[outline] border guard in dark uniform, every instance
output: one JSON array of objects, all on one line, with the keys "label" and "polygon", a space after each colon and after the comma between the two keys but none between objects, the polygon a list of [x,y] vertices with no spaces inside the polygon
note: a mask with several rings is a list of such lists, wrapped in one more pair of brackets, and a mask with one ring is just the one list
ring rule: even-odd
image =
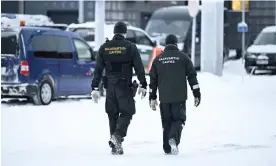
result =
[{"label": "border guard in dark uniform", "polygon": [[150,93],[149,97],[150,103],[150,107],[155,111],[158,104],[157,99],[157,87],[159,92],[160,108],[163,131],[163,149],[166,154],[178,154],[178,146],[180,143],[182,129],[185,124],[186,118],[186,111],[187,89],[187,79],[188,81],[194,96],[195,100],[195,106],[197,107],[200,103],[201,99],[201,95],[199,86],[197,78],[197,74],[195,69],[189,57],[178,49],[177,44],[177,39],[175,35],[168,35],[166,39],[166,46],[163,53],[162,53],[154,59],[150,73]]},{"label": "border guard in dark uniform", "polygon": [[132,83],[133,67],[140,83],[138,91],[138,94],[141,94],[143,99],[146,95],[147,84],[145,76],[145,72],[140,55],[137,48],[135,44],[125,39],[127,31],[127,25],[123,22],[116,22],[114,29],[114,36],[112,40],[106,42],[100,47],[96,65],[94,73],[94,77],[92,81],[92,89],[91,96],[93,100],[97,103],[100,96],[98,87],[102,76],[103,69],[105,69],[106,85],[106,101],[105,105],[106,113],[108,114],[111,138],[110,139],[109,144],[112,149],[112,154],[117,154],[122,155],[123,153],[122,143],[124,138],[127,134],[127,130],[131,120],[136,111],[135,108],[135,102],[133,96],[133,85]]}]

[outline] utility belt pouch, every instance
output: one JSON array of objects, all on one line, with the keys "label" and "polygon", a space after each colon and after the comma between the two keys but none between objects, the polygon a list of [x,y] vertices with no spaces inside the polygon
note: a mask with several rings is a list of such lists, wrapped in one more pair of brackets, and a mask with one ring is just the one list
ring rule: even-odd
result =
[{"label": "utility belt pouch", "polygon": [[132,97],[135,97],[137,92],[138,87],[139,85],[135,79],[132,83],[131,88]]}]

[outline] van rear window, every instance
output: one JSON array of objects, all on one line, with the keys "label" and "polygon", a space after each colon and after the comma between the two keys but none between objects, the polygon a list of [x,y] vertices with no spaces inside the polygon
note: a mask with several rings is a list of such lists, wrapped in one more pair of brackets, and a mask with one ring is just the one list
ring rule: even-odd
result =
[{"label": "van rear window", "polygon": [[65,59],[72,59],[73,57],[73,50],[68,37],[62,36],[61,36],[42,35],[38,36],[33,37],[32,41],[32,45],[34,52],[34,56],[40,58],[46,58]]},{"label": "van rear window", "polygon": [[18,47],[17,36],[15,34],[9,35],[4,35],[2,34],[6,32],[2,32],[1,39],[1,54],[11,54],[16,55]]}]

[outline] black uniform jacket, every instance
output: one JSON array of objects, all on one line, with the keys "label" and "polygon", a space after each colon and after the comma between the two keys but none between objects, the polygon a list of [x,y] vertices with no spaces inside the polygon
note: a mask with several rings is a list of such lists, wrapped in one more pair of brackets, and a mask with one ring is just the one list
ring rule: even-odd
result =
[{"label": "black uniform jacket", "polygon": [[167,45],[162,53],[154,59],[150,72],[150,99],[156,99],[157,97],[156,93],[158,87],[159,94],[159,98],[160,102],[167,103],[179,102],[187,100],[187,79],[192,90],[199,89],[196,71],[189,57],[178,49],[176,45]]},{"label": "black uniform jacket", "polygon": [[97,88],[101,79],[102,75],[103,69],[105,69],[105,75],[107,79],[107,84],[116,84],[120,80],[126,80],[127,84],[131,85],[133,72],[133,66],[138,78],[138,79],[142,85],[147,86],[147,84],[145,76],[145,72],[140,55],[137,48],[135,44],[127,40],[123,36],[116,34],[113,39],[105,43],[100,47],[92,82],[92,89]]}]

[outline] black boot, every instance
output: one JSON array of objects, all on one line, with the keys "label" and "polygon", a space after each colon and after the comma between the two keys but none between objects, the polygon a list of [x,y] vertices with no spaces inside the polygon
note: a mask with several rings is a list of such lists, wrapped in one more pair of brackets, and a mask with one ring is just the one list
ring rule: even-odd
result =
[{"label": "black boot", "polygon": [[123,139],[117,134],[113,134],[111,137],[110,142],[109,140],[109,145],[112,149],[112,151],[111,151],[113,155],[122,155],[123,153],[122,143]]},{"label": "black boot", "polygon": [[111,141],[108,141],[109,145],[111,148],[111,153],[112,155],[116,155],[116,151],[115,146]]}]

